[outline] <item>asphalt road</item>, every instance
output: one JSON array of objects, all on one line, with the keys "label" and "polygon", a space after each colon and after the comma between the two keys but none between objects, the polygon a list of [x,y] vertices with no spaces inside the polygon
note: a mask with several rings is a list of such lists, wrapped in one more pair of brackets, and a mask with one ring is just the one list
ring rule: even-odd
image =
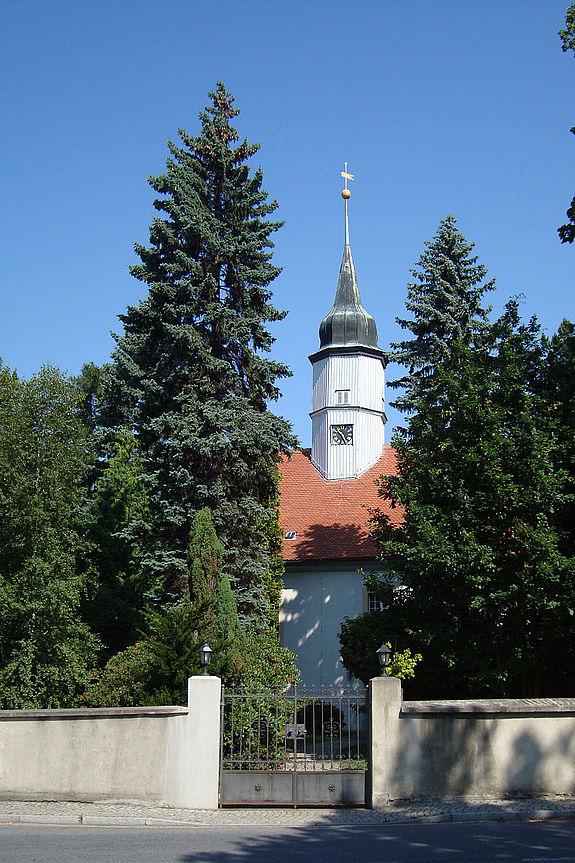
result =
[{"label": "asphalt road", "polygon": [[518,863],[575,863],[575,821],[558,822],[491,822],[487,823],[366,825],[346,826],[189,828],[117,827],[1,825],[0,830],[0,863],[233,863],[308,863],[438,863],[491,863],[503,861]]}]

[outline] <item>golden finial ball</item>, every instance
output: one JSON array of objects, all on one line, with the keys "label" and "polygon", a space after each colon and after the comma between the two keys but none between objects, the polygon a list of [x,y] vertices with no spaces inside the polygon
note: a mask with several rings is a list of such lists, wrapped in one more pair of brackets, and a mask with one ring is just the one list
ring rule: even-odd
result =
[{"label": "golden finial ball", "polygon": [[341,193],[343,199],[347,200],[348,199],[351,197],[351,191],[348,189],[343,189]]}]

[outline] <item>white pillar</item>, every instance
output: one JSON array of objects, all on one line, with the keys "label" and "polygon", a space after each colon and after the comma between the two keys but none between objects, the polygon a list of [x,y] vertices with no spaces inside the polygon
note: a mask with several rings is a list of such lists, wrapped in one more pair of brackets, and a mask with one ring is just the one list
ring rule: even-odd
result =
[{"label": "white pillar", "polygon": [[167,753],[165,801],[171,805],[185,808],[218,809],[221,681],[219,677],[203,675],[188,678],[188,714],[181,717],[182,722],[170,723]]},{"label": "white pillar", "polygon": [[370,680],[370,712],[371,768],[371,808],[378,809],[385,808],[396,795],[397,758],[399,750],[399,728],[402,699],[401,680],[394,677],[382,676]]}]

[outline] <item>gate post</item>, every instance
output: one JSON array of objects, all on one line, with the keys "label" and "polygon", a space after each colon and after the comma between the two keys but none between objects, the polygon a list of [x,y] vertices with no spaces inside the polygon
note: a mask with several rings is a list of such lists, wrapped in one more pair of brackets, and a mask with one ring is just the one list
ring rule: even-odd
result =
[{"label": "gate post", "polygon": [[399,728],[402,699],[401,679],[387,676],[382,676],[370,680],[369,718],[370,738],[369,754],[370,788],[370,809],[383,809],[395,795],[394,783],[397,757],[399,745]]},{"label": "gate post", "polygon": [[167,788],[167,800],[171,805],[199,809],[218,809],[219,771],[221,679],[214,676],[201,675],[188,678],[188,714],[181,716],[181,722],[173,725],[168,741],[168,750],[166,780]]}]

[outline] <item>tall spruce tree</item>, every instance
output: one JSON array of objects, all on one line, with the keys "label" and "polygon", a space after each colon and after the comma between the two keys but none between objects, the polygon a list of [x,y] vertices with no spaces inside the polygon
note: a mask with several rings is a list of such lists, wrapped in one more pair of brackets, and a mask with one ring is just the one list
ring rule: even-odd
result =
[{"label": "tall spruce tree", "polygon": [[224,549],[224,567],[230,579],[243,618],[254,623],[265,618],[267,602],[264,580],[270,564],[265,535],[277,495],[277,455],[297,444],[288,423],[267,409],[267,402],[278,398],[277,380],[290,374],[288,367],[265,357],[273,341],[267,325],[285,316],[271,304],[270,285],[280,271],[271,263],[272,235],[282,224],[266,219],[277,207],[262,188],[262,170],[251,173],[247,162],[259,148],[241,141],[231,122],[238,113],[223,83],[209,97],[212,103],[200,115],[201,131],[197,138],[180,129],[181,146],[168,142],[170,153],[165,173],[148,181],[159,197],[153,203],[159,214],[150,228],[150,244],[134,246],[142,262],[131,267],[132,274],[149,288],[146,297],[120,317],[125,331],[119,336],[103,398],[103,421],[112,429],[129,425],[134,431],[140,456],[144,461],[151,513],[150,536],[154,539],[145,562],[152,575],[160,575],[167,590],[178,591],[185,582],[187,542],[194,513],[209,505]]},{"label": "tall spruce tree", "polygon": [[432,241],[425,244],[426,248],[412,272],[415,281],[408,284],[407,310],[413,314],[411,318],[396,318],[399,325],[414,336],[393,344],[390,359],[406,367],[409,371],[396,381],[390,381],[389,386],[404,390],[392,404],[397,408],[408,413],[415,411],[419,400],[428,398],[435,370],[448,358],[455,342],[466,345],[479,344],[484,340],[489,328],[487,317],[490,310],[481,306],[482,296],[494,288],[494,280],[486,281],[487,270],[471,252],[473,247],[458,230],[455,218],[449,215],[442,220]]}]

